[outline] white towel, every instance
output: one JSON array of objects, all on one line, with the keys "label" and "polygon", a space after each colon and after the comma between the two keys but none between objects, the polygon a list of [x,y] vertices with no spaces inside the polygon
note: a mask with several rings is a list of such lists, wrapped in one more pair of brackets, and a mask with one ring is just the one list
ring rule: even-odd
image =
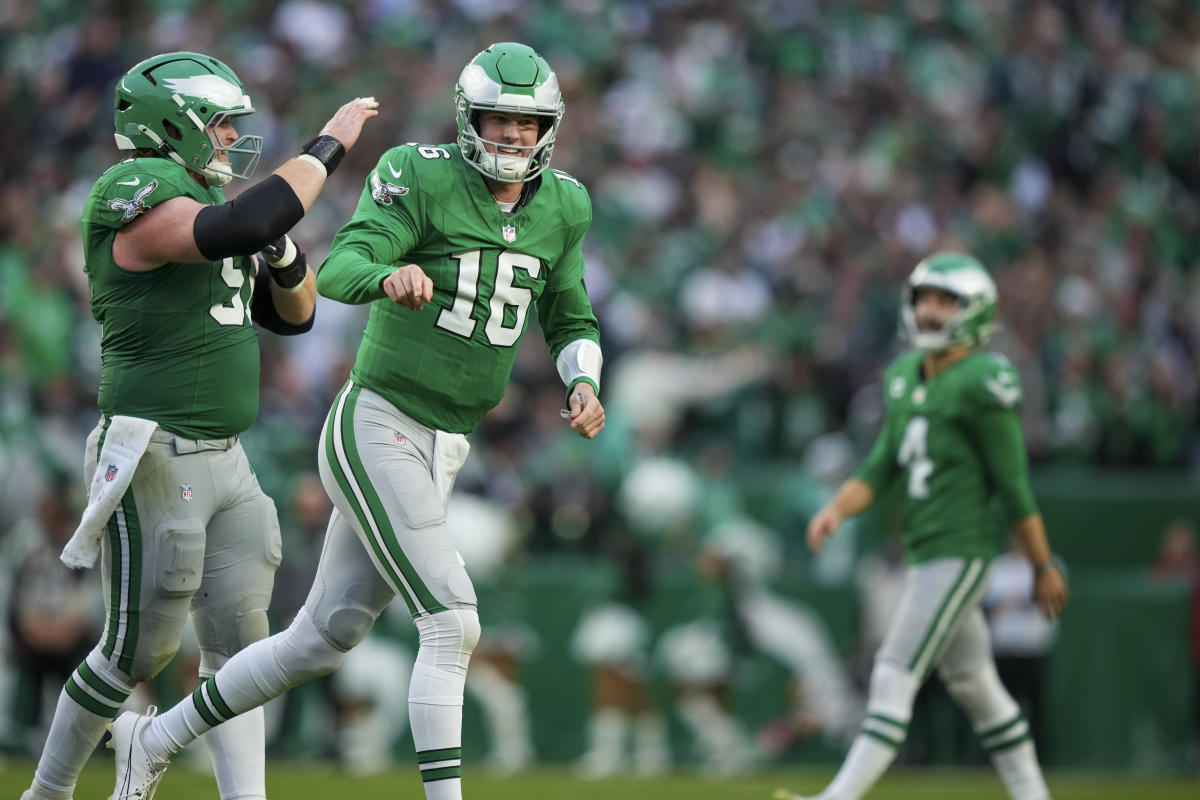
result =
[{"label": "white towel", "polygon": [[111,418],[90,486],[88,504],[83,513],[80,524],[60,555],[60,560],[69,568],[90,568],[95,564],[107,523],[130,484],[137,466],[157,425],[153,420],[118,415]]},{"label": "white towel", "polygon": [[435,436],[432,456],[434,464],[434,475],[435,490],[439,495],[443,507],[447,504],[456,476],[468,457],[470,447],[467,437],[462,434],[451,433],[434,429]]}]

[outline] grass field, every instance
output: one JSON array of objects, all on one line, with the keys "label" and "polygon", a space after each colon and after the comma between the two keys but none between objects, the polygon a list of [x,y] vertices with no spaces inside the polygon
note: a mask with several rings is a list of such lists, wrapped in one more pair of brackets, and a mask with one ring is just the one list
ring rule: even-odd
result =
[{"label": "grass field", "polygon": [[[827,771],[774,771],[733,779],[714,779],[686,774],[652,779],[627,779],[586,782],[578,780],[565,770],[543,769],[517,777],[497,778],[467,770],[464,787],[466,800],[696,800],[769,800],[775,787],[786,786],[797,791],[818,791],[831,774]],[[350,777],[329,768],[274,762],[269,767],[268,792],[273,800],[418,800],[424,797],[415,768],[373,777]],[[1200,778],[1140,778],[1059,773],[1048,776],[1055,800],[1197,800],[1200,796]],[[868,796],[867,800],[1007,800],[998,779],[991,772],[925,771],[893,771]],[[166,776],[155,798],[162,800],[217,800],[217,789],[211,776],[174,768]],[[93,761],[83,776],[75,794],[75,800],[102,800],[112,791],[112,775],[102,762]],[[34,767],[29,763],[7,762],[0,771],[0,798],[16,799],[27,786]]]}]

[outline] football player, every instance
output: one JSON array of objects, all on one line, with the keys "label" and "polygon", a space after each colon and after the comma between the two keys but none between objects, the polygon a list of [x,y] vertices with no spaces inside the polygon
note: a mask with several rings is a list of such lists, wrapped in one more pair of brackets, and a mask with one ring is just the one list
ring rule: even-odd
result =
[{"label": "football player", "polygon": [[[902,329],[915,349],[896,358],[883,377],[886,411],[882,429],[865,464],[809,522],[808,545],[817,553],[846,518],[866,510],[895,480],[903,483],[903,536],[909,565],[905,588],[876,658],[870,682],[866,719],[838,773],[818,800],[858,800],[886,770],[904,741],[916,691],[935,667],[951,696],[965,712],[1013,799],[1043,800],[1049,796],[1025,718],[997,676],[980,602],[987,590],[990,561],[996,552],[990,509],[991,498],[999,496],[1034,565],[1035,598],[1048,618],[1058,618],[1069,596],[1064,577],[1051,555],[1043,523],[1029,485],[1024,442],[1017,411],[1022,392],[1017,374],[1005,358],[980,351],[994,325],[997,293],[991,277],[976,258],[959,253],[938,253],[919,263],[906,284],[902,305]],[[799,800],[799,796],[779,789],[777,800]]]},{"label": "football player", "polygon": [[[93,315],[102,325],[101,419],[86,442],[86,479],[108,490],[113,507],[92,531],[85,524],[67,549],[78,548],[76,566],[90,566],[100,550],[107,620],[101,640],[66,682],[26,800],[68,800],[81,770],[135,684],[154,677],[176,652],[190,609],[201,651],[200,677],[210,677],[236,651],[268,634],[267,608],[281,547],[275,505],[261,490],[238,440],[258,411],[259,351],[254,323],[281,335],[299,334],[312,326],[316,279],[286,232],[305,214],[343,153],[354,145],[366,119],[376,114],[374,101],[356,99],[340,108],[304,152],[227,203],[221,189],[234,178],[249,178],[259,157],[262,139],[236,130],[254,109],[237,75],[221,61],[201,53],[175,52],[151,57],[130,69],[115,86],[115,143],[128,156],[99,177],[85,203],[82,230]],[[222,798],[264,798],[264,742],[262,714],[248,715],[208,739]]]},{"label": "football player", "polygon": [[336,236],[318,279],[318,291],[338,301],[370,304],[369,321],[349,381],[335,399],[319,444],[320,477],[335,504],[316,578],[306,604],[286,631],[245,649],[188,698],[160,716],[124,714],[112,725],[117,762],[117,797],[149,800],[170,756],[193,738],[315,676],[333,671],[394,597],[402,597],[419,630],[419,648],[409,688],[409,711],[419,770],[428,800],[460,800],[462,694],[468,661],[480,634],[475,591],[445,525],[447,496],[468,452],[466,436],[502,396],[533,306],[567,391],[569,425],[589,440],[604,427],[604,411],[597,397],[602,361],[596,322],[585,287],[581,243],[591,221],[590,197],[578,179],[548,168],[564,108],[556,76],[537,52],[519,43],[491,45],[466,64],[453,95],[459,130],[456,144],[399,146],[386,151],[368,177],[356,213]]}]

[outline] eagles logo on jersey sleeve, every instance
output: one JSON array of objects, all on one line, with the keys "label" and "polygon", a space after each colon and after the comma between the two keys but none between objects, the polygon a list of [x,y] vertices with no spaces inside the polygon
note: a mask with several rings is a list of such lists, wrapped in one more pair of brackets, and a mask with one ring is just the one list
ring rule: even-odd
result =
[{"label": "eagles logo on jersey sleeve", "polygon": [[999,409],[1013,410],[1021,403],[1022,391],[1019,374],[1007,359],[998,355],[990,355],[987,359],[987,368],[983,370],[980,379],[980,385],[974,393],[981,410],[985,411]]},{"label": "eagles logo on jersey sleeve", "polygon": [[[158,180],[151,180],[144,186],[136,190],[131,198],[127,200],[119,196],[110,198],[107,202],[108,211],[122,213],[121,224],[126,224],[150,209],[145,199],[158,188]],[[123,182],[123,185],[132,185],[137,186],[141,179],[135,177],[131,182]]]},{"label": "eagles logo on jersey sleeve", "polygon": [[207,196],[207,191],[197,183],[193,189],[179,180],[191,180],[184,170],[162,159],[141,158],[123,161],[108,170],[98,181],[94,190],[96,202],[94,209],[94,221],[108,228],[122,228],[146,213],[159,204],[179,195],[190,195],[201,202],[215,202]]}]

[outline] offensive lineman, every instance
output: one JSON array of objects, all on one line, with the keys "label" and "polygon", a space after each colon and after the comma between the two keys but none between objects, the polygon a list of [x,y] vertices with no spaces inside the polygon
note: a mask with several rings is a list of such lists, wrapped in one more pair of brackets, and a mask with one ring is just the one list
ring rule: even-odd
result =
[{"label": "offensive lineman", "polygon": [[[102,325],[101,421],[87,439],[85,481],[99,464],[97,485],[129,483],[110,518],[97,520],[105,532],[73,539],[87,551],[73,566],[90,566],[101,548],[107,619],[102,640],[65,683],[33,782],[22,800],[69,800],[83,766],[135,685],[156,675],[177,651],[190,609],[201,652],[200,677],[210,677],[233,653],[268,634],[266,612],[282,547],[274,503],[262,492],[238,440],[258,412],[259,350],[252,321],[280,335],[295,335],[311,328],[315,297],[315,276],[287,234],[310,206],[342,154],[354,145],[367,118],[377,115],[373,101],[356,99],[340,108],[303,152],[226,204],[222,189],[233,177],[248,179],[259,158],[262,137],[239,134],[233,125],[254,110],[238,76],[220,60],[199,53],[175,52],[149,58],[130,69],[115,86],[115,139],[128,157],[101,175],[86,201],[82,229],[93,314]],[[265,798],[264,720],[258,713],[208,738],[222,800]],[[145,434],[132,456],[114,445],[130,423]]]},{"label": "offensive lineman", "polygon": [[503,395],[532,303],[568,393],[570,427],[589,440],[604,427],[604,411],[597,397],[602,360],[596,323],[586,291],[581,243],[592,219],[589,195],[576,178],[547,168],[564,109],[556,77],[544,60],[526,45],[502,42],[479,53],[462,71],[455,93],[458,145],[407,145],[386,151],[370,175],[355,214],[336,236],[317,283],[322,294],[347,303],[371,303],[368,325],[349,381],[334,401],[317,453],[322,479],[335,505],[314,584],[304,607],[287,630],[246,649],[183,701],[160,716],[123,714],[112,726],[117,762],[116,800],[150,800],[170,757],[193,738],[313,677],[332,671],[367,632],[388,602],[399,594],[415,620],[420,643],[409,691],[410,722],[427,800],[460,800],[462,701],[467,664],[480,632],[474,588],[446,528],[446,500],[469,447],[465,436]]},{"label": "offensive lineman", "polygon": [[[988,339],[996,312],[996,286],[982,265],[972,256],[949,252],[932,255],[919,263],[907,282],[902,308],[903,331],[916,349],[899,356],[884,374],[886,412],[883,427],[865,464],[810,521],[806,538],[816,553],[844,520],[865,510],[895,480],[904,480],[903,535],[909,563],[905,589],[876,658],[870,682],[866,719],[835,779],[813,800],[859,800],[887,769],[905,739],[916,692],[935,666],[950,695],[966,713],[1013,800],[1045,800],[1049,796],[1026,722],[1014,700],[999,681],[980,604],[988,586],[989,564],[996,551],[988,506],[994,493],[1000,498],[1035,567],[1035,599],[1051,620],[1061,614],[1069,595],[1062,573],[1053,561],[1042,520],[1028,483],[1025,447],[1016,408],[1021,395],[1018,375],[1004,358],[975,350]],[[780,789],[775,800],[803,800],[799,796]]]}]

